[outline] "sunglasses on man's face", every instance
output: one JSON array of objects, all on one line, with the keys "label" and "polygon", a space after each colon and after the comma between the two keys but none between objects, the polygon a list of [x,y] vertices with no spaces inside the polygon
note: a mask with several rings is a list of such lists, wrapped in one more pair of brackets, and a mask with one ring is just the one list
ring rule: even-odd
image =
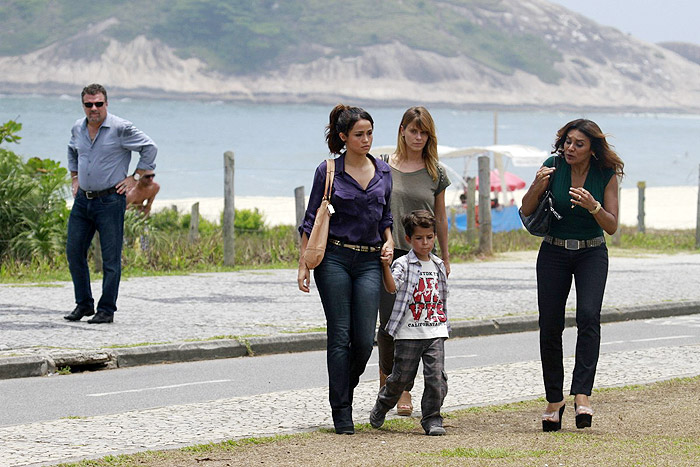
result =
[{"label": "sunglasses on man's face", "polygon": [[144,175],[143,178],[148,179],[153,179],[155,176],[155,174],[150,174],[148,175]]},{"label": "sunglasses on man's face", "polygon": [[94,106],[98,108],[102,107],[105,103],[106,102],[85,102],[83,103],[86,108],[91,108]]}]

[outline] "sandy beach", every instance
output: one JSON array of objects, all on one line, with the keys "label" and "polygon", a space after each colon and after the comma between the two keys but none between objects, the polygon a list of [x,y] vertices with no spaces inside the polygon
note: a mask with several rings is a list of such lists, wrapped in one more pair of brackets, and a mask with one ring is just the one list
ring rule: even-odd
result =
[{"label": "sandy beach", "polygon": [[[649,228],[670,229],[694,229],[696,225],[698,198],[698,187],[688,186],[674,186],[672,187],[647,187],[645,191],[645,226]],[[259,197],[241,196],[234,199],[235,209],[257,209],[264,214],[265,221],[268,226],[296,224],[294,197]],[[208,198],[160,199],[154,200],[153,211],[175,207],[181,212],[189,213],[193,204],[199,202],[200,216],[218,223],[224,206],[224,198]],[[620,198],[620,219],[622,225],[637,226],[638,188],[622,188]],[[447,203],[458,201],[459,197],[457,190],[449,190],[446,196]],[[513,198],[518,206],[526,190],[513,191]]]}]

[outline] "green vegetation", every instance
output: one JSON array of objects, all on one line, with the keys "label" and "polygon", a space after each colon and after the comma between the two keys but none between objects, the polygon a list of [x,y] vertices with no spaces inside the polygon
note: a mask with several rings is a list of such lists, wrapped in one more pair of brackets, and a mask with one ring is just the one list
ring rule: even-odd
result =
[{"label": "green vegetation", "polygon": [[479,448],[467,448],[460,447],[452,449],[446,449],[442,450],[436,454],[428,454],[436,457],[457,458],[497,459],[510,458],[539,457],[548,453],[544,450],[516,450],[500,448],[491,449]]},{"label": "green vegetation", "polygon": [[[0,259],[11,253],[14,260],[32,263],[37,258],[44,258],[49,265],[53,265],[53,258],[60,256],[65,247],[65,225],[68,213],[64,199],[68,182],[67,170],[58,163],[49,159],[30,158],[26,163],[19,155],[0,146],[0,233]],[[18,143],[21,138],[17,134],[21,129],[21,124],[13,121],[8,121],[0,127],[0,143]]]},{"label": "green vegetation", "polygon": [[181,448],[181,452],[202,453],[221,451],[227,451],[236,450],[244,447],[269,444],[291,439],[302,439],[310,436],[309,432],[296,435],[278,435],[267,437],[261,437],[257,438],[253,437],[236,440],[229,440],[218,443],[211,443],[203,444]]},{"label": "green vegetation", "polygon": [[[467,56],[504,74],[512,74],[518,69],[534,74],[544,82],[555,83],[561,78],[552,65],[563,58],[540,38],[517,31],[510,31],[490,18],[504,8],[499,3],[482,0],[447,0],[437,3],[414,0],[357,0],[350,5],[339,0],[276,1],[272,0],[155,0],[148,2],[129,0],[96,3],[83,0],[13,0],[2,3],[0,11],[5,26],[0,32],[0,56],[27,53],[60,41],[71,41],[62,51],[89,59],[99,56],[107,46],[109,38],[127,42],[142,34],[173,47],[183,57],[197,57],[213,69],[236,74],[251,74],[276,69],[292,63],[307,62],[322,57],[351,57],[360,55],[360,48],[383,44],[400,43],[415,49],[431,51],[446,57]],[[76,35],[99,23],[106,27],[97,40],[79,40]],[[423,79],[430,80],[430,69],[425,69]]]}]

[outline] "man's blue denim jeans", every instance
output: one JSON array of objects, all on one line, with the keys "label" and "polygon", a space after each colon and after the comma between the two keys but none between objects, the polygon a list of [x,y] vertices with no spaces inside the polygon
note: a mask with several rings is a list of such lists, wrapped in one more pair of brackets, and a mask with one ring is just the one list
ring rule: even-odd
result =
[{"label": "man's blue denim jeans", "polygon": [[328,245],[322,263],[314,269],[314,276],[323,306],[327,322],[327,363],[329,378],[329,397],[335,428],[353,426],[352,409],[353,393],[371,355],[374,339],[379,301],[382,284],[379,253],[357,252],[340,246]]},{"label": "man's blue denim jeans", "polygon": [[96,231],[99,232],[103,264],[103,273],[102,294],[96,310],[111,314],[115,312],[121,273],[121,261],[126,203],[126,197],[116,193],[88,200],[83,190],[78,190],[69,218],[66,250],[69,267],[72,278],[76,303],[82,308],[94,308],[94,300],[92,295],[87,255],[89,247]]}]

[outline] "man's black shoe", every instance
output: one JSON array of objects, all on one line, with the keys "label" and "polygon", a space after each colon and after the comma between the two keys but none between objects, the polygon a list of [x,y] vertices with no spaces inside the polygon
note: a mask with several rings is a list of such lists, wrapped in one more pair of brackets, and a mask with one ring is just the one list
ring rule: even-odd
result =
[{"label": "man's black shoe", "polygon": [[94,310],[92,308],[88,308],[76,306],[74,310],[69,314],[64,316],[64,319],[71,321],[77,321],[81,320],[85,316],[91,316],[95,314]]},{"label": "man's black shoe", "polygon": [[111,323],[113,322],[113,315],[114,314],[101,311],[98,311],[96,315],[94,317],[87,321],[87,322],[92,324]]}]

